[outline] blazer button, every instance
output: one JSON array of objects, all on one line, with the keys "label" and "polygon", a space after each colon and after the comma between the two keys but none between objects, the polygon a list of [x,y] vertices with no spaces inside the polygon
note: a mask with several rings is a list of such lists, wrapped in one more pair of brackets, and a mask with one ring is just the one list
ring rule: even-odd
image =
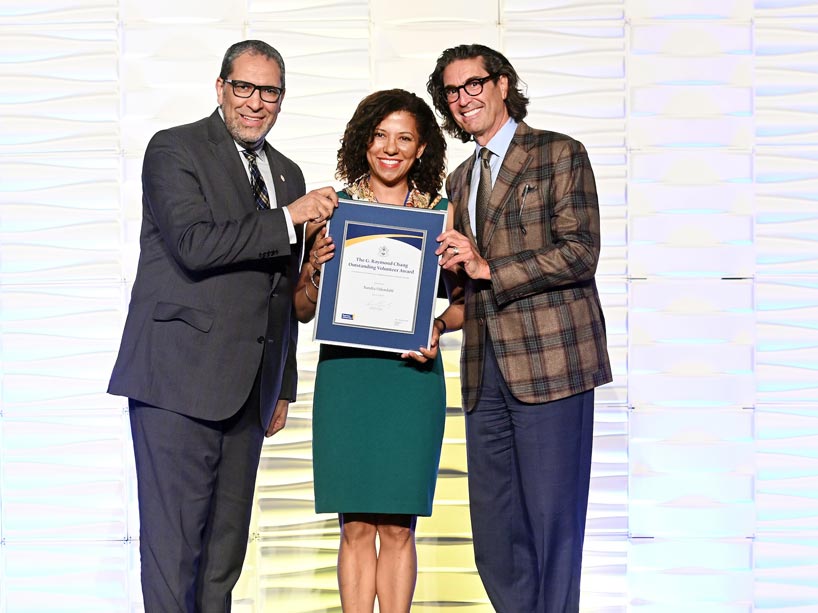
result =
[{"label": "blazer button", "polygon": [[259,336],[257,339],[257,342],[260,344],[264,343],[264,339],[265,340],[263,336]]}]

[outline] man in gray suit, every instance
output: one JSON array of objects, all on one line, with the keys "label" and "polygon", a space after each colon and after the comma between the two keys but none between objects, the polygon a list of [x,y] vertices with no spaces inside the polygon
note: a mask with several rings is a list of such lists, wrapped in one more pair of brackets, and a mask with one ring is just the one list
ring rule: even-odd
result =
[{"label": "man in gray suit", "polygon": [[240,574],[246,549],[256,473],[263,439],[284,428],[289,403],[296,398],[296,326],[291,293],[297,280],[304,221],[321,222],[331,216],[338,199],[330,186],[307,193],[301,169],[264,141],[278,117],[285,91],[285,68],[280,54],[264,42],[247,40],[228,48],[215,86],[219,107],[208,119],[158,132],[147,146],[143,167],[143,216],[140,257],[121,345],[108,392],[128,397],[138,480],[142,585],[146,613],[223,612],[231,609],[231,591]]}]

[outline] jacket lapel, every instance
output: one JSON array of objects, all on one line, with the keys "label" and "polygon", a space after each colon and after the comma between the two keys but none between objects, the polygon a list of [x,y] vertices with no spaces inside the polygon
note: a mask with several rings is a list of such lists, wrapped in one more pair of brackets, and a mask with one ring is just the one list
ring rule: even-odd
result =
[{"label": "jacket lapel", "polygon": [[[289,203],[288,194],[289,190],[286,184],[286,178],[283,165],[278,153],[274,150],[270,144],[265,141],[264,146],[266,157],[270,168],[275,196],[276,207],[280,208]],[[281,270],[277,270],[271,275],[272,287],[276,287],[282,275]],[[299,253],[301,248],[300,228],[296,227],[297,244],[293,248],[294,252]]]},{"label": "jacket lapel", "polygon": [[528,168],[532,161],[532,156],[523,145],[523,136],[529,129],[526,124],[520,122],[505,156],[492,192],[489,207],[485,217],[485,225],[484,229],[486,236],[483,242],[486,250],[491,243],[491,239],[497,226],[497,221],[516,190],[517,185],[522,181],[523,174]]},{"label": "jacket lapel", "polygon": [[465,165],[464,172],[460,173],[458,184],[454,186],[454,193],[461,194],[457,199],[463,205],[458,207],[456,221],[459,225],[458,230],[476,243],[476,238],[473,232],[468,208],[471,180],[475,162],[475,157],[473,153],[469,160]]},{"label": "jacket lapel", "polygon": [[278,207],[285,206],[281,203],[287,203],[287,191],[286,178],[284,174],[284,169],[278,156],[272,147],[265,141],[264,147],[266,156],[270,169],[273,182],[276,202]]},{"label": "jacket lapel", "polygon": [[210,117],[208,123],[208,133],[211,149],[219,164],[230,178],[233,184],[236,194],[240,195],[240,201],[249,203],[253,207],[255,206],[251,187],[244,167],[239,157],[240,154],[217,109]]}]

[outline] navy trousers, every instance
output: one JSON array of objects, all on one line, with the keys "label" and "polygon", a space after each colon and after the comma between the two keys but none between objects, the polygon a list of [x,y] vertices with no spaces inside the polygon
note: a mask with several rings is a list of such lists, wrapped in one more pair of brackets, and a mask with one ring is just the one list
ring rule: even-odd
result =
[{"label": "navy trousers", "polygon": [[487,347],[480,397],[475,409],[466,414],[466,431],[470,509],[476,565],[488,595],[497,613],[576,613],[579,609],[581,565],[590,478],[593,426],[594,390],[543,404],[521,403],[512,396],[504,382],[490,342]]}]

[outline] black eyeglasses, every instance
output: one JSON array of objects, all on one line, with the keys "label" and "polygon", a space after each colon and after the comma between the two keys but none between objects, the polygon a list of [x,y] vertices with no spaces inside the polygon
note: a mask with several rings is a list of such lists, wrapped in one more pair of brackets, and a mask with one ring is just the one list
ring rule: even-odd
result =
[{"label": "black eyeglasses", "polygon": [[452,103],[456,102],[460,96],[460,90],[464,90],[469,96],[476,96],[482,93],[484,84],[489,80],[493,80],[500,76],[500,73],[494,73],[487,76],[479,78],[474,78],[469,80],[461,86],[448,86],[443,88],[443,93],[447,102]]},{"label": "black eyeglasses", "polygon": [[277,102],[284,90],[278,87],[270,85],[256,85],[249,82],[237,80],[225,79],[224,82],[232,85],[233,93],[240,98],[250,98],[256,90],[258,90],[262,101],[269,103]]}]

